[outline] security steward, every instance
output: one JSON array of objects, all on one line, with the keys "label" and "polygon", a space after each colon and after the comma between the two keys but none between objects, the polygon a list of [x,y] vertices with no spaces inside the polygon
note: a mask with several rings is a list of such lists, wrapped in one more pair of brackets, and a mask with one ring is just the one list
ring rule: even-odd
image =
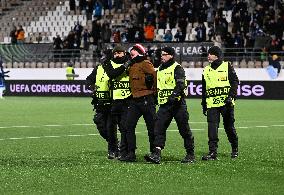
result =
[{"label": "security steward", "polygon": [[153,64],[147,59],[146,55],[146,51],[144,47],[140,44],[136,44],[129,49],[131,58],[130,62],[127,62],[131,65],[128,70],[129,72],[129,78],[132,97],[129,102],[127,119],[126,120],[126,126],[127,128],[126,135],[128,147],[128,155],[124,158],[120,160],[130,162],[136,161],[136,157],[135,153],[136,147],[136,140],[135,129],[137,125],[138,121],[141,116],[144,118],[148,132],[149,141],[150,145],[150,151],[152,151],[154,147],[153,145],[154,137],[154,127],[156,116],[155,93],[156,95],[156,73]]},{"label": "security steward", "polygon": [[102,137],[107,141],[108,145],[108,159],[114,159],[118,154],[118,144],[116,126],[111,125],[111,104],[112,100],[110,88],[110,80],[101,64],[95,67],[90,75],[86,79],[86,84],[88,88],[93,91],[92,98],[93,96],[92,105],[94,106],[95,114],[93,120],[96,125],[99,132]]},{"label": "security steward", "polygon": [[67,80],[74,80],[75,75],[75,71],[73,65],[73,63],[72,62],[68,62],[66,69],[66,76]]},{"label": "security steward", "polygon": [[126,71],[130,63],[126,63],[128,59],[125,48],[120,45],[118,45],[113,48],[112,54],[112,58],[106,60],[103,64],[104,69],[107,75],[111,81],[112,97],[113,99],[111,109],[111,124],[112,128],[118,124],[119,130],[121,134],[120,147],[119,145],[120,152],[118,158],[119,160],[124,157],[128,155],[128,146],[126,136],[126,127],[125,123],[127,115],[128,103],[129,99],[131,95],[128,72]]},{"label": "security steward", "polygon": [[238,138],[234,124],[235,120],[234,115],[234,111],[235,99],[237,94],[237,90],[239,81],[235,71],[229,62],[222,61],[222,52],[220,48],[216,46],[212,46],[208,51],[208,57],[209,65],[204,69],[202,77],[202,102],[203,114],[207,116],[208,128],[208,137],[209,153],[203,156],[202,160],[217,160],[218,136],[218,131],[220,119],[220,114],[222,115],[224,128],[232,149],[231,156],[232,160],[238,156]]},{"label": "security steward", "polygon": [[165,147],[166,135],[166,131],[174,117],[180,134],[184,140],[184,146],[186,150],[186,156],[182,159],[181,163],[192,163],[195,161],[194,148],[194,138],[188,123],[189,115],[186,104],[184,90],[186,86],[185,77],[185,73],[181,65],[177,63],[174,59],[175,52],[173,48],[169,47],[164,47],[161,51],[161,63],[162,63],[158,69],[157,74],[158,103],[160,107],[157,113],[157,120],[155,124],[154,133],[155,136],[154,141],[154,145],[155,147],[152,152],[144,157],[146,161],[153,163],[159,164],[161,157],[161,150]]}]

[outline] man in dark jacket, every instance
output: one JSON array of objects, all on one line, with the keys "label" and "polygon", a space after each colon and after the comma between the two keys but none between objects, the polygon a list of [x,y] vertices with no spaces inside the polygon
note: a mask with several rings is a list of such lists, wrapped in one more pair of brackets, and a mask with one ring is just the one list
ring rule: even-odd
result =
[{"label": "man in dark jacket", "polygon": [[126,137],[126,124],[125,124],[127,116],[128,103],[131,96],[130,86],[129,81],[129,77],[127,71],[125,71],[129,65],[129,63],[125,63],[128,61],[126,54],[125,48],[117,44],[113,49],[111,58],[106,60],[103,64],[104,69],[111,82],[110,87],[112,91],[112,95],[111,116],[111,123],[114,127],[117,123],[121,134],[120,147],[120,153],[118,157],[120,159],[124,159],[124,157],[128,155],[128,147]]},{"label": "man in dark jacket", "polygon": [[166,131],[170,124],[173,118],[175,119],[178,127],[179,132],[182,137],[184,141],[184,147],[186,150],[186,156],[182,159],[181,163],[192,163],[195,161],[194,148],[194,138],[188,123],[189,115],[186,104],[184,90],[186,86],[185,73],[181,65],[177,63],[174,59],[175,52],[173,48],[169,47],[166,47],[161,49],[161,61],[162,63],[157,72],[157,81],[158,99],[159,109],[157,113],[157,120],[155,124],[154,133],[155,137],[153,142],[154,148],[152,152],[144,157],[146,161],[153,163],[159,164],[161,157],[161,150],[164,148],[166,139]]},{"label": "man in dark jacket", "polygon": [[222,52],[220,48],[216,46],[212,46],[208,51],[208,57],[209,65],[204,69],[202,77],[202,102],[203,114],[207,116],[208,128],[208,137],[209,153],[203,156],[202,160],[217,160],[218,136],[218,131],[220,119],[220,114],[222,115],[223,119],[224,128],[231,146],[232,150],[231,154],[231,158],[235,159],[238,155],[238,138],[234,124],[235,120],[234,115],[234,111],[235,99],[237,94],[237,90],[239,81],[235,71],[231,64],[222,60]]},{"label": "man in dark jacket", "polygon": [[147,127],[150,146],[150,151],[152,151],[154,147],[153,145],[154,137],[154,127],[156,116],[155,102],[156,82],[156,73],[153,64],[147,59],[146,54],[145,48],[140,44],[136,44],[130,48],[130,54],[131,58],[130,62],[129,73],[129,78],[130,86],[132,97],[129,102],[126,124],[127,129],[126,134],[127,141],[128,147],[128,155],[123,159],[120,160],[130,162],[136,161],[136,157],[135,153],[136,147],[136,140],[135,129],[137,124],[140,117],[143,116]]},{"label": "man in dark jacket", "polygon": [[116,126],[111,123],[111,104],[112,100],[111,96],[110,81],[109,77],[106,74],[102,65],[100,64],[95,67],[90,75],[86,79],[86,84],[88,88],[93,91],[93,96],[92,105],[94,106],[95,114],[93,120],[96,125],[99,132],[102,137],[107,141],[108,145],[108,159],[114,159],[118,154],[118,144]]}]

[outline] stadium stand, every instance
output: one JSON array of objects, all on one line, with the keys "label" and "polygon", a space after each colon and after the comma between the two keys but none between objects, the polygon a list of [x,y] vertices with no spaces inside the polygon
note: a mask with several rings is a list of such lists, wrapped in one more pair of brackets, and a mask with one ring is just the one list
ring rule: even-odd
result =
[{"label": "stadium stand", "polygon": [[[120,37],[127,28],[127,39],[119,39],[119,43],[130,42],[144,42],[143,33],[144,24],[151,22],[155,27],[155,35],[154,42],[162,42],[166,30],[171,30],[173,37],[173,43],[187,41],[199,44],[205,41],[223,47],[226,59],[232,61],[235,67],[245,68],[249,67],[256,68],[266,67],[269,55],[276,52],[283,62],[283,51],[284,5],[283,1],[277,0],[264,2],[253,0],[227,1],[223,0],[213,1],[195,1],[165,0],[160,6],[153,1],[136,0],[136,1],[125,0],[122,5],[115,4],[111,6],[104,1],[97,1],[102,8],[101,16],[92,11],[95,4],[82,6],[78,4],[71,10],[68,0],[10,0],[0,4],[0,42],[7,45],[0,44],[0,53],[5,62],[5,66],[11,67],[46,67],[63,67],[68,58],[78,62],[77,67],[93,67],[99,60],[101,50],[112,45],[115,41],[113,35],[115,31],[120,31]],[[21,44],[11,45],[10,34],[14,27],[22,25],[25,32],[25,43],[38,43],[44,45],[36,46],[36,44]],[[185,59],[179,58],[184,67],[195,67],[200,68],[206,65],[204,61],[197,58]],[[88,49],[83,49],[84,35],[80,33],[76,35],[75,25],[78,21],[83,29],[89,29],[90,35],[86,35],[86,39],[89,43]],[[58,56],[54,55],[54,40],[58,34],[62,41],[64,52],[60,49]],[[77,42],[73,40],[77,47],[69,47],[70,37],[77,40],[76,36],[80,36]],[[162,7],[166,13],[165,25],[160,25],[162,14]],[[267,52],[265,59],[261,59],[260,52],[264,47]],[[181,37],[175,38],[178,28],[182,33]],[[108,32],[106,24],[110,27]],[[72,51],[78,49],[81,51]],[[19,64],[15,62],[24,62]]]}]

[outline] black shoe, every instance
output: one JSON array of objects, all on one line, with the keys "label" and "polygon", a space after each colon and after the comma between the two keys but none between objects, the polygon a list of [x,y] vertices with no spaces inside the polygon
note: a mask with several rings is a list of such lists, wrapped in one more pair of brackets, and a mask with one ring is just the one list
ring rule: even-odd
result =
[{"label": "black shoe", "polygon": [[238,157],[238,149],[232,149],[231,158],[234,159]]},{"label": "black shoe", "polygon": [[119,159],[120,161],[127,162],[136,162],[136,157],[135,153],[131,152],[129,153],[125,156],[121,156]]},{"label": "black shoe", "polygon": [[195,161],[195,156],[191,154],[187,154],[184,158],[184,159],[181,160],[181,163],[194,163]]},{"label": "black shoe", "polygon": [[215,152],[212,152],[208,153],[208,155],[202,156],[202,160],[206,161],[213,160],[217,160],[217,154]]},{"label": "black shoe", "polygon": [[155,163],[156,164],[160,164],[160,155],[153,153],[151,153],[144,156],[144,157],[147,162]]},{"label": "black shoe", "polygon": [[161,156],[161,150],[157,148],[155,148],[154,148],[152,153],[151,151],[151,153],[144,156],[145,160],[148,162],[154,163],[156,164],[160,164]]},{"label": "black shoe", "polygon": [[116,157],[116,152],[110,151],[108,153],[108,159],[115,159]]}]

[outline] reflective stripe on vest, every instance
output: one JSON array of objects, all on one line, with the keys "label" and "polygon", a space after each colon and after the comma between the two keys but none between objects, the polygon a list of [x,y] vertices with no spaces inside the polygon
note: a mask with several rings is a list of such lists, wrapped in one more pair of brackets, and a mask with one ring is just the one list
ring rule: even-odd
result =
[{"label": "reflective stripe on vest", "polygon": [[96,97],[99,101],[109,101],[111,97],[110,94],[109,82],[109,78],[103,68],[102,65],[98,65],[96,77],[96,84],[95,82],[96,88],[97,88],[95,93]]},{"label": "reflective stripe on vest", "polygon": [[[130,88],[129,77],[126,73],[125,71],[123,74],[122,74],[118,77],[114,79],[113,79],[112,83],[113,97],[114,101],[116,99],[124,99],[130,96],[131,94]],[[111,62],[113,68],[117,68],[121,66],[123,64],[117,64],[112,61]]]},{"label": "reflective stripe on vest", "polygon": [[[206,67],[205,68],[203,74],[206,84],[206,98],[207,108],[216,107],[220,107],[225,105],[224,101],[228,96],[230,88],[231,88],[228,77],[228,62],[223,62],[216,70],[212,69],[210,65]],[[233,104],[234,106],[234,102],[233,100]]]},{"label": "reflective stripe on vest", "polygon": [[174,76],[174,71],[176,67],[176,66],[180,66],[176,61],[173,65],[165,69],[161,70],[158,69],[157,74],[157,79],[158,97],[158,103],[159,105],[164,104],[168,101],[168,97],[172,94],[174,89],[176,85],[176,82]]}]

